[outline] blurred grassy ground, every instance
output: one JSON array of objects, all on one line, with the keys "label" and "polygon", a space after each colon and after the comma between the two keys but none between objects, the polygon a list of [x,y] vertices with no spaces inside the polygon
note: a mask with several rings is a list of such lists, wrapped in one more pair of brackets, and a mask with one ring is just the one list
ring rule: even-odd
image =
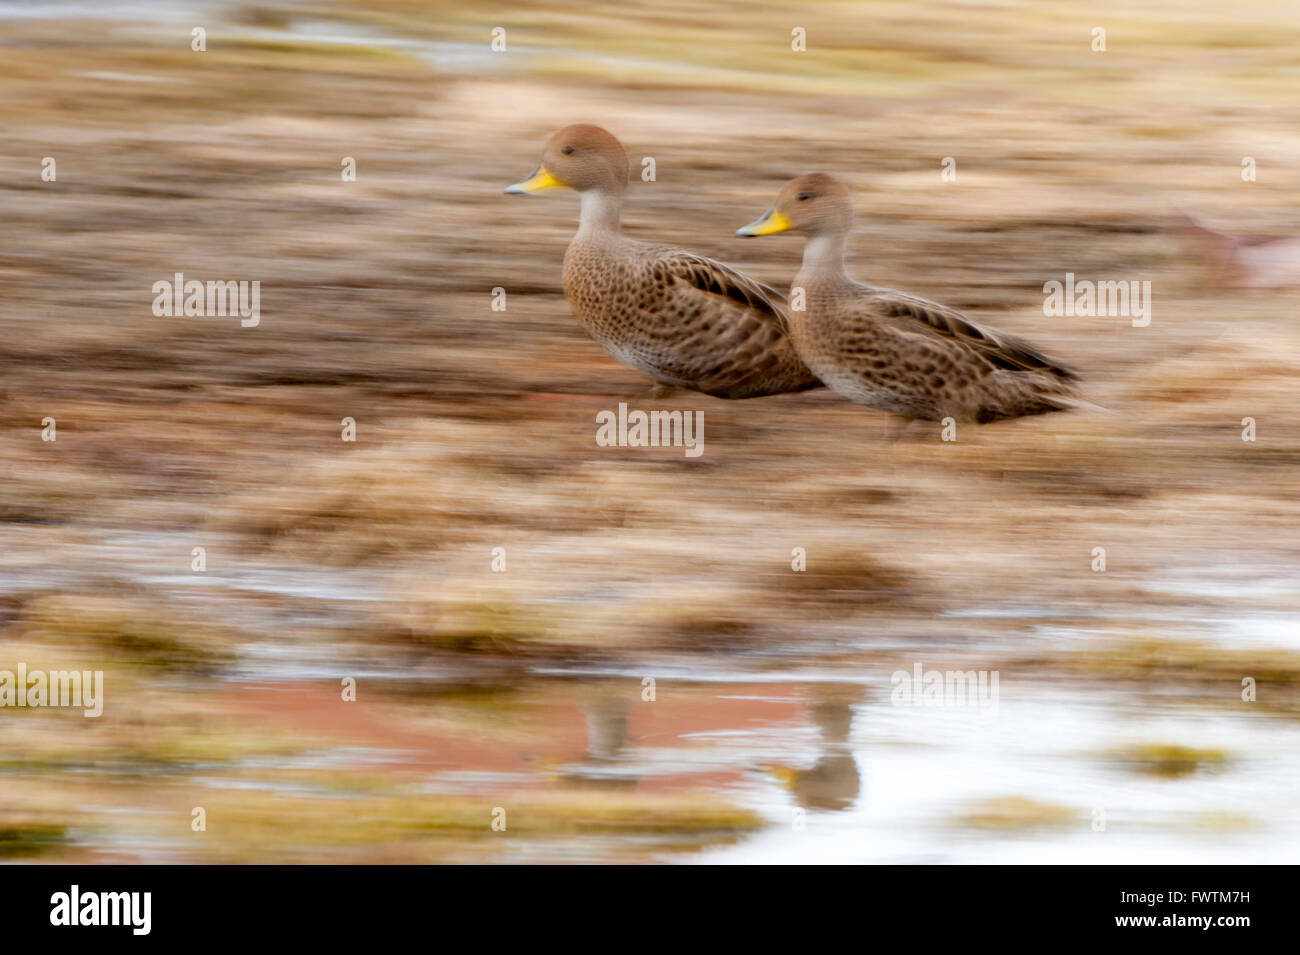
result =
[{"label": "blurred grassy ground", "polygon": [[[973,652],[983,664],[1031,679],[1169,681],[1210,706],[1245,672],[1273,675],[1272,711],[1298,710],[1294,657],[1250,646],[1186,659],[1182,629],[1151,623],[1152,611],[1195,617],[1294,609],[1286,596],[1170,592],[1167,577],[1234,567],[1291,578],[1300,562],[1294,477],[1300,446],[1294,403],[1300,348],[1293,290],[1245,294],[1218,289],[1173,234],[1177,204],[1235,232],[1288,236],[1300,218],[1299,27],[1266,5],[881,3],[611,5],[598,14],[555,4],[365,3],[242,6],[208,28],[208,52],[190,52],[188,31],[133,23],[6,22],[0,68],[3,241],[0,245],[0,572],[4,657],[110,669],[111,713],[99,722],[34,714],[0,720],[0,740],[22,770],[4,788],[0,825],[50,856],[50,831],[116,833],[108,804],[131,807],[159,762],[186,766],[168,779],[184,825],[195,767],[335,745],[328,723],[267,739],[258,707],[227,705],[221,673],[261,644],[332,648],[334,666],[460,665],[507,685],[533,663],[757,650],[786,661],[860,649],[873,633]],[[530,170],[547,135],[573,121],[600,122],[657,165],[658,181],[631,185],[624,225],[634,236],[678,241],[786,288],[799,260],[796,241],[733,239],[790,175],[823,168],[854,182],[859,213],[852,268],[860,278],[945,301],[1076,364],[1109,415],[1064,415],[888,444],[882,417],[818,393],[734,404],[682,393],[663,404],[706,411],[705,456],[596,448],[594,413],[643,396],[649,382],[603,355],[567,313],[559,265],[577,213],[573,199],[511,200],[500,189]],[[262,323],[152,317],[150,285],[178,270],[190,277],[262,281]],[[1043,318],[1041,284],[1064,274],[1152,281],[1154,321]],[[248,804],[223,858],[330,858],[337,830],[255,851],[265,816]],[[754,820],[690,786],[663,804],[684,830],[724,839]],[[1047,608],[1060,627],[1104,625],[1115,644],[1028,654],[1015,641]],[[357,601],[259,589],[239,575],[250,566],[361,588]],[[543,827],[592,816],[587,797],[557,778],[544,785]],[[127,778],[92,811],[65,770],[104,763]],[[433,839],[400,858],[472,858],[475,846]],[[404,826],[410,780],[402,776],[375,815]],[[394,857],[388,828],[332,855]],[[194,545],[209,548],[209,585],[182,584]],[[616,797],[607,812],[647,820],[643,793]],[[449,803],[410,823],[427,832],[465,810]],[[420,702],[383,700],[394,722],[418,718]],[[615,841],[596,855],[641,858],[645,846]],[[1007,603],[1018,609],[992,620],[952,614]],[[545,721],[528,725],[523,750],[545,748]],[[508,53],[489,53],[490,27],[507,27]],[[789,572],[794,546],[808,549],[808,575]],[[359,181],[340,182],[341,157],[357,157]],[[1259,182],[1240,181],[1241,157],[1258,159]],[[58,183],[40,181],[41,157],[58,159]],[[338,440],[343,416],[358,420],[357,444]],[[793,26],[807,29],[808,53],[788,49]],[[942,157],[957,158],[957,183],[939,181]],[[1090,52],[1092,27],[1107,28],[1108,52]],[[508,573],[489,572],[495,546],[507,548]],[[43,417],[58,419],[58,442],[40,442]],[[490,289],[507,288],[508,311],[490,311]],[[1242,417],[1258,421],[1258,443],[1240,441]],[[1090,571],[1093,547],[1107,547],[1108,572]],[[165,851],[208,859],[180,837]]]}]

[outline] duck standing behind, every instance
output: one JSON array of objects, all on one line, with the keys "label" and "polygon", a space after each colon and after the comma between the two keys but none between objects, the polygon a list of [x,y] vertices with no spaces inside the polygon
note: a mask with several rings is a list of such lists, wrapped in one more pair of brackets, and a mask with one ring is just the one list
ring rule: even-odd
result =
[{"label": "duck standing behind", "polygon": [[1076,396],[1075,373],[1020,339],[977,325],[955,310],[902,292],[861,284],[848,276],[844,263],[845,247],[853,216],[849,190],[841,180],[827,174],[809,174],[793,180],[782,189],[773,208],[753,223],[738,230],[737,235],[758,237],[791,230],[807,236],[802,266],[791,287],[804,289],[806,310],[790,310],[790,335],[801,358],[827,386],[853,401],[911,419],[986,422],[1064,410],[1089,404]]}]

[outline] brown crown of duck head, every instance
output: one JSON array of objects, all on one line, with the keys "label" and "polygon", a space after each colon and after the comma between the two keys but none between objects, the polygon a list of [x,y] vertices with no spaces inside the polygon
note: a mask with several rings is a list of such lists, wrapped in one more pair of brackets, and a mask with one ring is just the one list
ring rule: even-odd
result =
[{"label": "brown crown of duck head", "polygon": [[601,127],[585,124],[567,126],[552,136],[543,149],[540,164],[531,176],[509,188],[507,192],[528,193],[558,186],[568,187],[580,192],[594,189],[622,193],[629,179],[628,156],[618,139]]},{"label": "brown crown of duck head", "polygon": [[789,182],[781,189],[772,208],[757,220],[737,231],[738,236],[761,236],[790,231],[810,236],[827,233],[847,233],[852,223],[852,203],[850,191],[846,183],[834,176],[822,173],[814,173],[801,176]]}]

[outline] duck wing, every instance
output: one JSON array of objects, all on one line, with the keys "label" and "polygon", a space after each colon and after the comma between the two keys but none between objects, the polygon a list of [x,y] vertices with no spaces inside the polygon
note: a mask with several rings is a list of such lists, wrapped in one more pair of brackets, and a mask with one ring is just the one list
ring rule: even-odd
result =
[{"label": "duck wing", "polygon": [[873,289],[867,300],[871,311],[878,319],[902,332],[921,332],[947,344],[947,350],[981,358],[997,369],[1046,373],[1064,380],[1075,380],[1079,377],[1073,369],[1043,354],[1023,339],[978,325],[956,310],[937,303],[896,291]]},{"label": "duck wing", "polygon": [[648,281],[638,307],[645,327],[656,327],[668,335],[660,359],[671,367],[671,374],[699,390],[724,397],[746,397],[819,387],[820,383],[799,359],[789,338],[784,294],[708,257],[682,250],[653,247],[646,250],[643,265]]}]

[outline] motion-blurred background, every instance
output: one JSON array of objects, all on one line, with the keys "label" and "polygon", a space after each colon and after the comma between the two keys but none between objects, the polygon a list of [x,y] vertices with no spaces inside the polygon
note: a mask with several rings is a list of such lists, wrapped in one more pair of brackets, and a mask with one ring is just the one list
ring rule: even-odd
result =
[{"label": "motion-blurred background", "polygon": [[[1277,272],[1247,283],[1222,246],[1189,232],[1180,209],[1218,230],[1268,240],[1300,234],[1300,18],[1285,3],[698,3],[204,2],[0,2],[0,668],[104,670],[104,711],[0,708],[0,858],[41,861],[671,861],[1182,862],[1295,860],[1300,693],[1297,381],[1300,325],[1282,243]],[[854,183],[858,214],[851,268],[859,278],[946,302],[1078,366],[1106,415],[1067,414],[889,442],[885,418],[821,392],[731,403],[685,392],[663,399],[587,339],[563,301],[559,266],[577,217],[574,196],[520,200],[500,191],[532,169],[545,138],[571,121],[603,124],[657,175],[629,186],[624,229],[719,257],[784,290],[799,263],[798,241],[733,239],[792,174],[829,170]],[[597,447],[594,415],[618,404],[705,411],[705,454]],[[154,317],[152,284],[178,273],[202,280],[261,282],[261,320]],[[1152,282],[1153,320],[1043,316],[1044,282],[1083,278]],[[998,673],[997,707],[901,705],[890,677],[921,670]]]}]

